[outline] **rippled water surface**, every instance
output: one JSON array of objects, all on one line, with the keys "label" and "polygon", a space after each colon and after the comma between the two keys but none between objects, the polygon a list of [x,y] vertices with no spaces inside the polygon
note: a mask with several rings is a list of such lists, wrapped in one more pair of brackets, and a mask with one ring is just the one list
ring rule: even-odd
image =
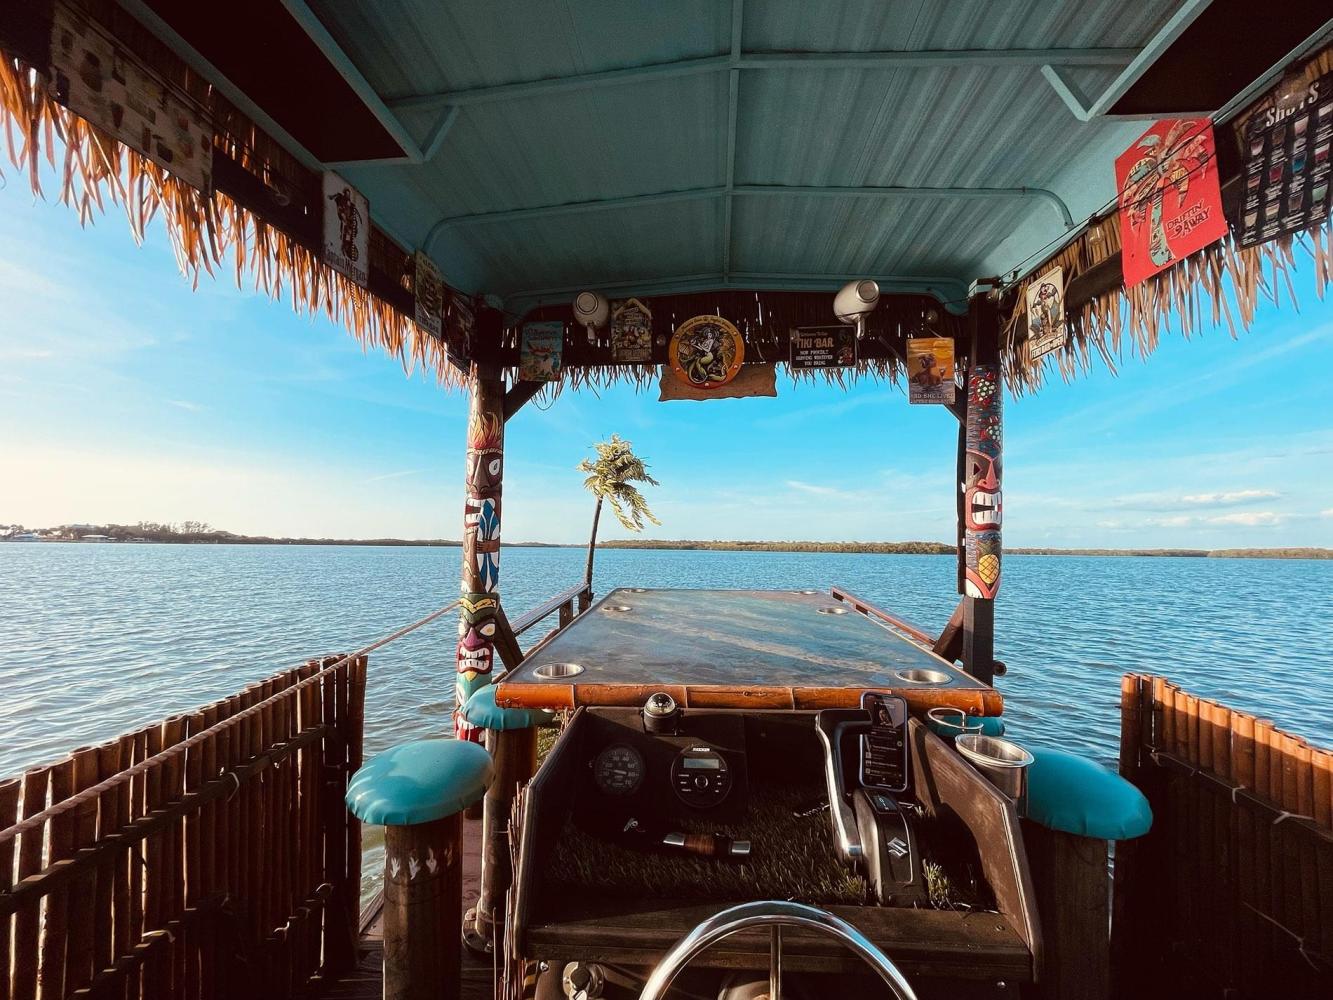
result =
[{"label": "rippled water surface", "polygon": [[[0,777],[57,757],[72,747],[104,740],[170,713],[203,704],[314,655],[357,648],[447,603],[457,591],[459,549],[433,548],[0,543]],[[1333,562],[1257,560],[1009,556],[997,616],[997,654],[1011,669],[999,682],[1012,732],[1026,742],[1076,749],[1108,761],[1117,755],[1119,675],[1127,670],[1163,673],[1191,690],[1263,716],[1325,745],[1333,703],[1333,660],[1326,625],[1333,620]],[[864,598],[937,630],[956,604],[953,561],[948,557],[608,550],[597,555],[597,591],[623,586],[788,589],[841,584]],[[371,655],[366,710],[368,754],[399,741],[447,731],[452,707],[454,626],[449,616]],[[579,580],[585,553],[575,549],[505,549],[501,588],[511,618]]]}]

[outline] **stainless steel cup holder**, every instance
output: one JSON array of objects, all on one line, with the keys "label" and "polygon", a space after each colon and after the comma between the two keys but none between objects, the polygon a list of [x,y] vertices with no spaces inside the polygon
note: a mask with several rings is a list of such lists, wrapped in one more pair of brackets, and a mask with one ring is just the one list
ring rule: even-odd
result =
[{"label": "stainless steel cup holder", "polygon": [[831,615],[844,615],[848,613],[848,609],[844,607],[834,606],[824,606],[816,609],[818,614]]},{"label": "stainless steel cup holder", "polygon": [[585,669],[581,664],[566,662],[557,662],[539,665],[533,672],[535,676],[545,679],[558,679],[574,677],[583,673]]},{"label": "stainless steel cup holder", "polygon": [[945,671],[927,668],[907,668],[894,671],[894,676],[907,683],[925,685],[941,685],[948,684],[953,678]]}]

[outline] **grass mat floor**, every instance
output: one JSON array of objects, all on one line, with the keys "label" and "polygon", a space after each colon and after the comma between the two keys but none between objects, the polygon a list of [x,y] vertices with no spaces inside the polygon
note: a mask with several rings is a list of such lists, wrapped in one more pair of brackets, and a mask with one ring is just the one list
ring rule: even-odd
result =
[{"label": "grass mat floor", "polygon": [[588,832],[567,819],[546,875],[548,890],[587,892],[622,898],[658,897],[684,901],[727,899],[790,899],[816,904],[865,904],[870,897],[867,881],[843,867],[834,852],[826,810],[801,817],[793,814],[822,799],[819,787],[752,785],[748,813],[737,822],[726,823],[706,818],[691,818],[672,825],[681,832],[716,833],[751,842],[751,856],[745,861],[716,860],[683,853],[661,853],[635,847],[609,835]]}]

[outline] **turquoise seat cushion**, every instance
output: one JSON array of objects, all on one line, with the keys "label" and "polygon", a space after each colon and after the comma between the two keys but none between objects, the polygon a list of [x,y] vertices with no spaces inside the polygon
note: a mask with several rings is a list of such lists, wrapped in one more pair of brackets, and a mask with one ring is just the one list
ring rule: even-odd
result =
[{"label": "turquoise seat cushion", "polygon": [[1152,813],[1147,799],[1136,787],[1122,777],[1090,759],[1059,750],[1030,748],[1035,759],[1028,772],[1027,818],[1050,829],[1087,837],[1109,840],[1132,839],[1146,834],[1151,827]]},{"label": "turquoise seat cushion", "polygon": [[[968,715],[966,721],[969,726],[981,725],[980,732],[984,735],[995,737],[1002,737],[1005,733],[1005,723],[1001,717],[982,717]],[[932,719],[926,718],[927,725],[936,734],[949,741],[962,732],[958,726]],[[958,716],[952,714],[951,719],[956,722]]]},{"label": "turquoise seat cushion", "polygon": [[361,822],[379,825],[406,826],[434,821],[460,812],[481,798],[492,780],[493,768],[490,754],[479,744],[453,739],[430,739],[403,744],[373,757],[358,770],[349,783],[345,799],[348,808]]},{"label": "turquoise seat cushion", "polygon": [[463,711],[464,719],[475,726],[498,731],[521,729],[550,724],[554,718],[553,714],[539,710],[499,707],[496,701],[496,685],[489,685],[474,693],[468,700]]}]

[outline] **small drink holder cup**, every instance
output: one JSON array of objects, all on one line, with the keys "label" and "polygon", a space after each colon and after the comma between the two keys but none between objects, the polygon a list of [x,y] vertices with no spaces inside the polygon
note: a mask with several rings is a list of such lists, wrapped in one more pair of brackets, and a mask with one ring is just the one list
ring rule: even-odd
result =
[{"label": "small drink holder cup", "polygon": [[955,745],[961,755],[966,759],[1001,792],[1013,800],[1020,816],[1025,815],[1027,794],[1027,771],[1034,759],[1031,753],[1021,746],[1009,740],[975,733],[965,733],[955,737]]},{"label": "small drink holder cup", "polygon": [[929,710],[926,714],[938,734],[946,738],[954,738],[960,735],[971,734],[978,734],[983,731],[981,721],[970,722],[966,712],[961,709],[947,706],[939,706]]}]

